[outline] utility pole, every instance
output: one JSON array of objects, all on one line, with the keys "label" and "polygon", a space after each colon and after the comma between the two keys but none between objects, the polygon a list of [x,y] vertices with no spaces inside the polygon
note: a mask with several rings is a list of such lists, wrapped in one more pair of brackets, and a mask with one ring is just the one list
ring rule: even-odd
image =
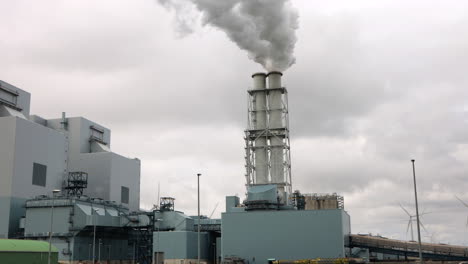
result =
[{"label": "utility pole", "polygon": [[413,159],[411,160],[412,164],[413,172],[414,188],[415,200],[416,209],[417,227],[418,238],[419,252],[420,264],[423,264],[422,249],[421,241],[420,226],[419,212],[418,208],[417,189],[416,184],[415,165],[415,160]]},{"label": "utility pole", "polygon": [[92,261],[94,264],[95,260],[95,250],[96,234],[96,225],[95,212],[93,206],[91,209],[93,224],[93,248]]},{"label": "utility pole", "polygon": [[101,263],[101,247],[102,241],[100,238],[99,241],[98,248],[99,246],[98,251],[98,263]]},{"label": "utility pole", "polygon": [[53,224],[54,212],[54,208],[55,194],[60,192],[60,190],[53,190],[52,193],[52,197],[51,214],[50,226],[49,237],[49,242],[48,259],[48,264],[51,264],[51,251],[52,243],[51,245],[52,239]]},{"label": "utility pole", "polygon": [[200,256],[201,252],[200,239],[200,228],[201,224],[200,217],[200,178],[201,174],[199,172],[197,175],[197,182],[198,200],[198,253],[197,264],[200,264]]}]

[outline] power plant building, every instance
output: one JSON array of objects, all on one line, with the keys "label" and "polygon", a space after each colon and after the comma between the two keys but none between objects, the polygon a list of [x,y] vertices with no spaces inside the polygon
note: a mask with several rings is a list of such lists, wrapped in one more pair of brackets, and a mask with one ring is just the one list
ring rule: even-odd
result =
[{"label": "power plant building", "polygon": [[[170,264],[193,263],[198,260],[198,227],[200,227],[200,258],[203,263],[217,263],[235,257],[247,263],[266,263],[269,258],[288,259],[346,256],[346,237],[350,234],[349,217],[343,208],[309,211],[297,204],[305,201],[299,193],[292,193],[290,167],[287,91],[281,84],[281,72],[272,72],[267,75],[262,73],[253,75],[254,89],[249,90],[249,124],[246,131],[246,158],[247,198],[241,203],[239,197],[227,197],[226,211],[220,219],[190,217],[174,209],[174,198],[163,197],[158,208],[149,212],[140,211],[140,160],[123,157],[111,151],[111,131],[105,127],[82,117],[68,117],[63,113],[61,118],[47,119],[29,114],[30,94],[16,87],[1,81],[0,119],[1,195],[0,212],[8,216],[0,224],[0,236],[5,237],[18,237],[37,240],[48,240],[49,226],[53,222],[53,235],[52,242],[59,250],[59,259],[72,263],[77,260],[104,259],[109,261],[138,260],[144,263],[154,262]],[[60,194],[52,194],[56,189],[61,190]]]},{"label": "power plant building", "polygon": [[110,150],[110,130],[96,123],[81,117],[68,118],[63,115],[60,119],[46,119],[29,114],[31,94],[0,80],[0,215],[0,237],[9,238],[21,236],[20,219],[25,216],[25,206],[26,201],[40,195],[51,195],[54,189],[65,189],[70,172],[84,172],[88,174],[88,188],[84,189],[84,195],[116,202],[125,205],[131,210],[139,210],[140,194],[140,160],[122,157]]},{"label": "power plant building", "polygon": [[[67,117],[64,112],[60,118],[46,119],[29,113],[31,94],[0,80],[0,215],[0,238],[14,238],[46,241],[51,240],[59,260],[65,263],[94,263],[98,261],[109,263],[172,264],[196,264],[199,258],[202,264],[266,264],[273,260],[290,262],[315,259],[368,258],[373,253],[407,257],[415,254],[415,246],[402,241],[351,235],[350,217],[344,208],[344,198],[336,194],[306,194],[292,188],[289,129],[288,91],[282,84],[282,72],[254,73],[252,89],[248,90],[248,123],[245,131],[245,175],[239,174],[239,179],[246,178],[246,197],[226,196],[226,210],[219,219],[211,219],[205,216],[189,216],[175,209],[174,197],[162,197],[157,206],[150,210],[140,210],[140,160],[122,156],[111,150],[111,130],[84,117]],[[468,260],[468,248],[427,244],[424,257],[439,257],[445,260]]]}]

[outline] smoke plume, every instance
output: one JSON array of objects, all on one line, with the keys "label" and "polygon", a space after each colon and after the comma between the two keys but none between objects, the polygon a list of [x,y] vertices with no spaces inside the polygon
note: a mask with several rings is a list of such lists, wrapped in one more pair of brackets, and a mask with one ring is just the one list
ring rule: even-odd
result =
[{"label": "smoke plume", "polygon": [[240,48],[248,52],[249,58],[261,64],[268,71],[274,70],[283,71],[295,63],[294,50],[295,44],[297,40],[295,32],[298,27],[298,13],[292,6],[289,0],[158,0],[163,6],[176,12],[176,19],[178,31],[182,33],[192,33],[193,15],[190,15],[190,6],[199,11],[201,15],[203,26],[209,25],[219,29],[226,33],[229,38]]}]

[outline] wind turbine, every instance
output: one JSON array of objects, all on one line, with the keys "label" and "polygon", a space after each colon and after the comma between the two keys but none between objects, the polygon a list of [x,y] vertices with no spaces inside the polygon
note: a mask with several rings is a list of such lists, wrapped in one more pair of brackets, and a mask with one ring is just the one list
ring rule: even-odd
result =
[{"label": "wind turbine", "polygon": [[424,237],[427,237],[429,239],[430,243],[436,243],[437,235],[436,233],[431,233],[433,234],[429,234]]},{"label": "wind turbine", "polygon": [[[407,234],[410,228],[411,230],[411,241],[414,241],[413,225],[413,221],[415,221],[416,215],[413,215],[408,212],[402,205],[403,204],[399,204],[402,209],[409,217],[408,225],[407,228],[406,232]],[[427,229],[425,227],[421,221],[420,222],[420,226],[428,233]],[[429,213],[421,213],[420,216],[422,216]]]},{"label": "wind turbine", "polygon": [[[458,197],[456,196],[455,195],[456,199],[457,199],[466,207],[468,208],[468,204],[466,203]],[[467,215],[467,221],[466,226],[468,229],[468,217]]]},{"label": "wind turbine", "polygon": [[219,201],[215,206],[209,217],[211,220],[211,218],[216,210],[219,204]]}]

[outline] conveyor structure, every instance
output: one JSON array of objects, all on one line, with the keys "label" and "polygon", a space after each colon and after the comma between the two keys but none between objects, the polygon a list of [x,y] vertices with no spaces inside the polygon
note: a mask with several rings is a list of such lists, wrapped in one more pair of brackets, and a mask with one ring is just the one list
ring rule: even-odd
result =
[{"label": "conveyor structure", "polygon": [[[375,236],[363,235],[350,235],[349,240],[350,240],[349,244],[351,248],[356,247],[369,249],[369,252],[381,253],[395,255],[404,257],[406,259],[409,257],[418,257],[418,243],[414,241],[404,241]],[[426,260],[433,260],[446,261],[450,260],[455,261],[468,261],[468,247],[459,246],[442,244],[422,243],[423,258]]]}]

